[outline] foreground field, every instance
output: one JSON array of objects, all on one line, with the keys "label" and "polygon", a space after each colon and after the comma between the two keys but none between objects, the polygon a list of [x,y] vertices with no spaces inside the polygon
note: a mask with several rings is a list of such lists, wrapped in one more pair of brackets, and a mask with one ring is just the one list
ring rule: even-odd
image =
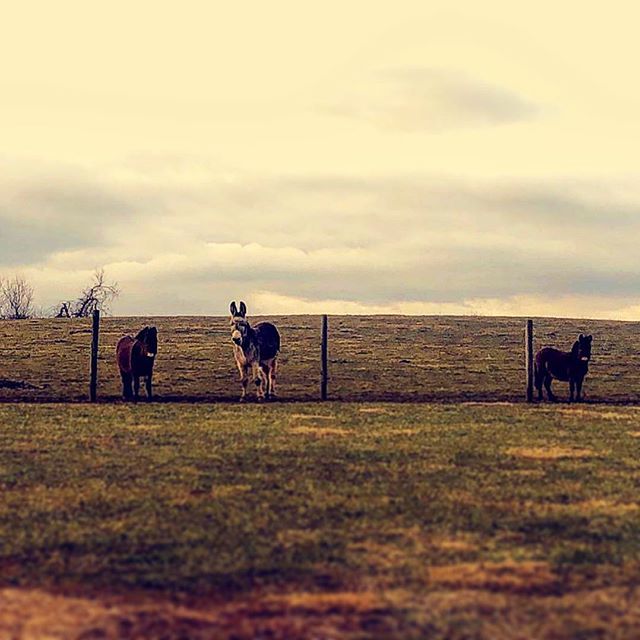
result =
[{"label": "foreground field", "polygon": [[[523,319],[470,317],[332,316],[329,321],[330,395],[334,400],[452,401],[512,401],[524,398]],[[121,389],[114,356],[115,345],[122,335],[134,333],[149,323],[158,326],[160,344],[155,376],[157,393],[163,400],[236,400],[240,390],[231,350],[227,317],[160,317],[156,318],[104,318],[101,330],[98,394],[102,400],[111,401],[120,397]],[[89,320],[0,321],[0,400],[75,401],[88,399],[88,369],[91,335]],[[551,344],[568,350],[580,332],[594,334],[592,369],[584,386],[588,401],[640,401],[640,331],[638,323],[544,318],[535,320],[535,348]],[[280,393],[283,399],[317,399],[319,391],[320,369],[320,318],[311,316],[281,316],[269,319],[276,323],[282,334]],[[556,385],[559,397],[568,397],[566,385]]]},{"label": "foreground field", "polygon": [[467,405],[360,404],[216,405],[0,405],[0,638],[173,638],[251,637],[556,638],[636,637],[640,616],[640,502],[640,409],[634,407]]}]

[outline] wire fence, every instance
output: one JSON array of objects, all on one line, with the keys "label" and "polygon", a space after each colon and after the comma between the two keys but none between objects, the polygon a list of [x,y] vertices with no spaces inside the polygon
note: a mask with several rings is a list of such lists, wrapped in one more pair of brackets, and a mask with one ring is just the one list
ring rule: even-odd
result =
[{"label": "wire fence", "polygon": [[[330,316],[328,322],[327,399],[342,401],[526,401],[524,332],[524,318],[357,316]],[[135,333],[148,324],[158,326],[159,348],[154,373],[154,385],[158,400],[189,401],[228,401],[238,399],[240,386],[232,353],[228,317],[128,317],[102,319],[97,354],[98,373],[96,391],[98,401],[114,401],[121,398],[120,378],[115,360],[115,345],[121,336]],[[0,401],[88,401],[92,334],[91,319],[49,319],[0,322]],[[592,363],[584,387],[587,401],[640,402],[640,323],[542,318],[534,321],[534,349],[549,345],[568,351],[579,333],[594,334]],[[279,359],[278,396],[283,400],[316,400],[321,397],[322,381],[321,317],[315,316],[278,316],[266,318],[252,317],[252,323],[267,319],[276,324],[282,336],[282,351]],[[555,381],[554,388],[561,398],[568,396],[567,384]]]}]

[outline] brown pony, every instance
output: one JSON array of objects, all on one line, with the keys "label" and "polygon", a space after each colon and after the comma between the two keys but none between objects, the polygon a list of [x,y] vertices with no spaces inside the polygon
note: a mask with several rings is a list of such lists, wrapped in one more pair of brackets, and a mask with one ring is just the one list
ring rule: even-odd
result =
[{"label": "brown pony", "polygon": [[261,322],[251,327],[246,317],[246,306],[244,302],[240,302],[239,310],[233,301],[230,306],[231,317],[230,322],[234,356],[240,375],[242,387],[241,402],[245,400],[247,387],[250,373],[252,374],[256,388],[257,400],[269,399],[275,396],[275,387],[277,367],[277,356],[280,349],[280,334],[274,325],[268,322]]},{"label": "brown pony", "polygon": [[555,348],[545,347],[536,353],[534,364],[534,376],[535,386],[538,391],[538,399],[543,400],[542,389],[544,383],[548,398],[551,402],[557,400],[551,389],[551,383],[553,379],[569,382],[570,390],[570,402],[574,401],[574,389],[576,393],[576,401],[581,402],[581,392],[583,381],[588,371],[588,365],[591,355],[592,335],[585,336],[582,333],[574,344],[570,352],[563,352]]},{"label": "brown pony", "polygon": [[152,380],[153,368],[158,345],[156,328],[147,326],[137,334],[135,338],[128,336],[121,338],[117,344],[116,357],[122,380],[123,390],[123,396],[125,400],[132,399],[136,402],[139,398],[140,377],[145,377],[146,384],[147,400],[152,400]]}]

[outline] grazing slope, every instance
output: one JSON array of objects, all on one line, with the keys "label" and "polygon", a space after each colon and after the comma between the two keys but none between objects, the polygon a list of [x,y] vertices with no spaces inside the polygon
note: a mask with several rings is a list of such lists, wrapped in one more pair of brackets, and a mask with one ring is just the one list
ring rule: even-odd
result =
[{"label": "grazing slope", "polygon": [[[330,317],[330,396],[336,400],[519,400],[524,396],[523,320],[511,317]],[[145,318],[105,318],[101,324],[99,394],[103,400],[120,397],[119,377],[114,358],[115,345],[122,335],[135,332],[149,323],[158,326],[160,344],[154,379],[157,396],[166,399],[235,399],[239,394],[238,374],[233,359],[227,318],[215,317]],[[90,327],[88,320],[38,320],[0,323],[0,400],[82,400],[87,398]],[[579,332],[594,333],[593,360],[584,388],[587,400],[640,401],[640,328],[638,323],[542,319],[535,322],[536,348],[551,344],[569,350]],[[320,370],[320,318],[300,315],[271,318],[282,334],[278,393],[285,399],[312,399],[318,397]],[[568,396],[567,384],[553,385],[561,398]],[[252,323],[267,318],[251,317]]]},{"label": "grazing slope", "polygon": [[236,638],[365,637],[389,638],[636,637],[640,613],[640,506],[637,489],[640,473],[640,409],[632,407],[495,405],[343,404],[234,405],[5,405],[0,407],[0,611],[0,637],[31,638],[58,630],[60,637],[142,638],[151,637],[225,638],[231,628]]}]

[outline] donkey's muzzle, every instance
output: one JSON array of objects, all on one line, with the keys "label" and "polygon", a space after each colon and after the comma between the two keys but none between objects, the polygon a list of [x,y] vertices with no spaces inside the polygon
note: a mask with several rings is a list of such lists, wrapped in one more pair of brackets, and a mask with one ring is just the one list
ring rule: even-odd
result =
[{"label": "donkey's muzzle", "polygon": [[238,337],[233,337],[232,340],[234,343],[235,344],[239,346],[242,344],[242,339]]}]

